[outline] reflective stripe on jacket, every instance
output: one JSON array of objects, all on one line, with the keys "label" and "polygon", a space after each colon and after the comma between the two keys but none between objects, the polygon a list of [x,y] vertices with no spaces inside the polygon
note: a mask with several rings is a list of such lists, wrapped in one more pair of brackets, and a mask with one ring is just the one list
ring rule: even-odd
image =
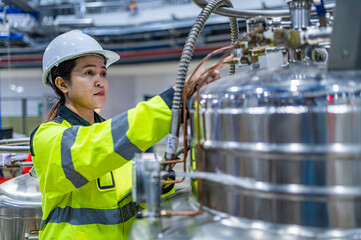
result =
[{"label": "reflective stripe on jacket", "polygon": [[136,152],[143,152],[166,136],[170,132],[171,112],[170,107],[174,93],[174,89],[170,89],[146,102],[139,103],[135,108],[106,121],[95,113],[95,123],[91,125],[79,116],[64,106],[59,106],[58,116],[52,121],[40,125],[31,135],[31,150],[35,167],[39,181],[39,187],[43,196],[42,205],[43,216],[40,232],[40,240],[55,239],[108,239],[127,239],[130,227],[139,208],[131,200],[131,195],[127,194],[132,188],[132,167],[131,160]]}]

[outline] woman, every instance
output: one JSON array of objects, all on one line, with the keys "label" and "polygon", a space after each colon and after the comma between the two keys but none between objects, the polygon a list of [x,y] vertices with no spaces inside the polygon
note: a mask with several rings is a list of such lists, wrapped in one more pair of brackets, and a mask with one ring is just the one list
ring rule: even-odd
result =
[{"label": "woman", "polygon": [[[163,138],[170,131],[171,113],[171,106],[174,90],[170,89],[146,102],[139,103],[135,108],[106,121],[93,111],[104,106],[108,94],[107,67],[119,59],[118,54],[103,50],[96,40],[78,30],[74,30],[58,36],[52,41],[44,52],[43,61],[43,80],[46,85],[52,87],[60,99],[51,110],[48,117],[48,122],[41,124],[31,135],[31,151],[35,168],[39,181],[39,186],[43,196],[42,205],[43,216],[40,231],[40,239],[127,239],[130,227],[138,210],[129,194],[131,187],[131,160],[135,153],[144,151]],[[167,185],[165,189],[172,190]]]}]

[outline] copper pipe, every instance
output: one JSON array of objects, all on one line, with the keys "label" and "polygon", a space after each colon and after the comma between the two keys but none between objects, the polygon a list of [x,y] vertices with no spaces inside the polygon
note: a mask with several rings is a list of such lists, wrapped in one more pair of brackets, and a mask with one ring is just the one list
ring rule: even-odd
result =
[{"label": "copper pipe", "polygon": [[[198,197],[200,205],[199,206],[197,210],[193,211],[176,211],[178,212],[173,211],[169,211],[164,213],[163,215],[170,216],[194,215],[196,215],[200,213],[203,207],[203,181],[202,179],[198,179],[199,182],[198,187]],[[202,171],[201,154],[200,133],[200,117],[199,113],[200,103],[199,104],[200,96],[199,91],[200,87],[198,85],[197,88],[197,126],[198,130],[197,143],[197,166],[200,172]]]},{"label": "copper pipe", "polygon": [[[215,64],[210,67],[204,72],[195,80],[196,84],[197,102],[197,127],[198,131],[197,142],[197,156],[196,161],[199,172],[202,172],[201,151],[202,147],[200,141],[201,141],[200,122],[200,93],[199,93],[201,86],[202,88],[204,82],[209,83],[207,80],[209,75],[207,74],[212,71],[222,64],[224,64],[224,60],[231,52],[234,48],[234,46],[228,46],[221,49],[223,50],[221,51],[228,50],[217,64]],[[203,193],[203,179],[198,179],[199,182],[198,187],[198,197],[200,205],[197,210],[193,211],[180,211],[176,212],[172,211],[165,211],[163,215],[166,216],[196,215],[200,213],[202,209],[204,204]],[[184,90],[183,101],[183,111],[184,135],[184,155],[185,153],[184,159],[185,161],[187,154],[187,132],[186,111],[187,113],[186,105],[187,95],[190,90],[189,84],[188,84],[194,75],[194,74],[205,61],[201,60],[203,61],[200,63],[192,74],[187,83]],[[214,55],[220,52],[216,50],[210,54],[204,59],[208,59]],[[185,166],[187,164],[184,164],[184,172],[186,171]],[[196,83],[202,81],[200,85]]]},{"label": "copper pipe", "polygon": [[[176,180],[162,180],[162,183],[165,184],[171,184],[180,183],[184,181],[185,179],[185,177],[180,178],[182,179]],[[174,160],[168,160],[163,162],[163,163],[168,164],[175,163],[179,163],[183,162],[184,166],[186,162],[184,157],[183,159],[179,160],[180,159]]]},{"label": "copper pipe", "polygon": [[[202,148],[201,146],[200,127],[200,93],[199,93],[201,86],[200,86],[198,87],[197,88],[197,117],[197,128],[199,129],[199,133],[197,139],[197,167],[199,170],[199,172],[202,172],[203,169],[202,164],[202,156],[201,152]],[[203,179],[198,179],[199,182],[198,187],[198,196],[200,204],[198,210],[195,212],[200,212],[203,206]]]},{"label": "copper pipe", "polygon": [[[184,149],[184,155],[185,157],[183,159],[179,160],[180,159],[173,160],[169,160],[162,162],[166,164],[171,163],[183,163],[184,165],[184,171],[185,173],[186,158],[187,154],[186,156],[186,149]],[[165,184],[171,184],[180,183],[184,181],[185,179],[185,177],[180,178],[182,179],[176,180],[162,180],[162,183]]]},{"label": "copper pipe", "polygon": [[185,179],[185,177],[180,178],[182,179],[176,180],[163,180],[162,183],[167,184],[180,183],[184,181]]},{"label": "copper pipe", "polygon": [[[222,48],[222,51],[227,50],[228,50],[217,64],[212,65],[195,80],[196,84],[197,102],[197,127],[198,131],[197,142],[197,154],[196,163],[200,173],[202,172],[201,153],[201,147],[200,117],[200,89],[203,85],[204,82],[209,83],[207,80],[209,75],[208,74],[209,72],[214,70],[220,65],[224,63],[223,59],[224,60],[230,53],[234,48],[234,46],[229,46]],[[202,61],[209,58],[221,51],[216,50],[210,54],[204,59],[202,60],[190,77],[185,87],[183,97],[183,113],[184,135],[184,159],[183,157],[184,165],[184,172],[186,172],[186,166],[185,162],[187,155],[187,121],[186,117],[187,111],[186,107],[187,95],[190,90],[189,83],[194,75],[194,74],[205,61]],[[166,211],[161,215],[168,216],[195,215],[199,214],[203,207],[203,179],[198,179],[199,182],[198,187],[198,196],[200,205],[197,210],[193,211],[180,211],[176,212],[172,211]],[[181,180],[171,181],[164,181],[164,183],[177,183],[181,182],[185,179],[184,176]],[[196,83],[200,81],[202,81],[201,86]]]},{"label": "copper pipe", "polygon": [[186,159],[180,159],[176,160],[167,160],[162,162],[162,164],[178,163],[180,163],[186,161],[184,160]]},{"label": "copper pipe", "polygon": [[[197,97],[197,127],[198,131],[197,142],[197,151],[196,164],[198,168],[199,172],[202,172],[201,152],[202,148],[200,134],[200,88],[218,79],[209,78],[213,80],[209,81],[208,80],[211,72],[228,62],[224,59],[230,55],[232,51],[236,48],[239,42],[240,41],[248,36],[247,34],[243,34],[240,38],[235,44],[231,46],[227,46],[216,50],[206,56],[199,64],[190,76],[184,87],[183,96],[183,113],[184,135],[184,158],[181,160],[170,160],[184,163],[184,172],[186,172],[186,159],[188,150],[187,143],[187,110],[186,106],[188,94],[192,94],[192,89],[196,88]],[[162,210],[161,213],[162,216],[175,216],[192,215],[196,215],[200,213],[202,209],[204,204],[203,193],[203,179],[198,179],[199,182],[198,187],[198,197],[200,205],[197,210],[193,211],[174,211]],[[206,69],[203,73],[194,80],[193,79],[194,75],[203,64],[212,57],[217,54],[226,50],[226,52],[217,63],[212,65]],[[165,183],[178,183],[183,181],[185,178],[184,176],[182,179],[173,181],[162,181]]]},{"label": "copper pipe", "polygon": [[191,215],[196,215],[200,213],[202,209],[203,206],[200,205],[198,209],[194,211],[181,211],[177,212],[171,211],[168,213],[170,216],[180,216],[189,215],[193,216]]},{"label": "copper pipe", "polygon": [[[184,132],[183,137],[184,135],[184,156],[182,160],[169,160],[162,162],[166,164],[171,163],[183,163],[183,171],[186,172],[186,160],[188,151],[188,147],[187,142],[188,142],[187,123],[187,112],[188,114],[187,105],[187,97],[190,90],[188,90],[193,88],[193,86],[189,84],[192,80],[195,74],[201,66],[213,56],[226,50],[233,49],[233,46],[228,46],[215,50],[209,54],[201,61],[193,72],[190,76],[189,79],[186,84],[185,87],[183,94],[183,116]],[[162,182],[165,184],[170,184],[183,182],[185,179],[184,177],[179,180],[163,180]],[[193,82],[199,81],[199,77]],[[203,72],[200,76],[204,77],[204,73]],[[208,78],[208,75],[205,77]]]},{"label": "copper pipe", "polygon": [[[164,161],[165,164],[172,163],[183,163],[183,172],[186,172],[186,161],[188,150],[187,115],[188,111],[187,106],[187,98],[189,94],[192,94],[192,90],[196,87],[197,97],[197,125],[199,131],[200,129],[199,101],[200,99],[199,91],[201,87],[214,81],[218,79],[214,79],[211,81],[207,81],[210,76],[210,73],[224,64],[228,62],[223,60],[228,56],[229,56],[233,49],[238,45],[238,40],[234,45],[226,46],[215,50],[206,56],[198,65],[188,79],[184,87],[183,96],[183,121],[184,135],[183,133],[184,141],[184,156],[182,160],[177,159]],[[216,64],[211,65],[194,80],[193,79],[196,73],[203,64],[215,55],[225,51],[227,51]],[[180,183],[184,181],[185,177],[180,178],[182,179],[176,180],[162,180],[162,183],[167,184]],[[203,188],[202,184],[202,180],[198,180],[200,181],[199,196],[201,196],[201,202],[203,202],[202,196]],[[198,137],[197,151],[200,155],[200,134],[199,132]],[[194,214],[199,213],[201,209],[203,204],[201,204],[199,209]],[[197,166],[200,165],[200,161],[197,155]],[[203,169],[199,169],[200,173]],[[181,214],[184,215],[189,215],[187,214]]]}]

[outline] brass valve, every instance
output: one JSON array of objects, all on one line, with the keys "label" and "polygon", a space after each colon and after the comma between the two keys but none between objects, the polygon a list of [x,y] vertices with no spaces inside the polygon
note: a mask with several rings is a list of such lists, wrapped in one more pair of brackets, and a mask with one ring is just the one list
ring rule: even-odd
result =
[{"label": "brass valve", "polygon": [[253,48],[252,51],[252,56],[256,57],[266,55],[266,48],[264,47],[256,47],[258,48]]},{"label": "brass valve", "polygon": [[227,61],[229,62],[226,63],[231,64],[238,64],[238,60],[239,62],[238,58],[233,58]]}]

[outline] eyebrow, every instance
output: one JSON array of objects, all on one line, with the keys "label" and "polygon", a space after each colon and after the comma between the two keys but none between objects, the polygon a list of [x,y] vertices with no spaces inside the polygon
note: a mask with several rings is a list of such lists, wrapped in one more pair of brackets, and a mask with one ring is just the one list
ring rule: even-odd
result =
[{"label": "eyebrow", "polygon": [[[83,66],[82,69],[89,67],[96,67],[94,68],[98,67],[95,65],[90,64]],[[104,66],[101,67],[104,68],[106,70],[108,69]]]}]

